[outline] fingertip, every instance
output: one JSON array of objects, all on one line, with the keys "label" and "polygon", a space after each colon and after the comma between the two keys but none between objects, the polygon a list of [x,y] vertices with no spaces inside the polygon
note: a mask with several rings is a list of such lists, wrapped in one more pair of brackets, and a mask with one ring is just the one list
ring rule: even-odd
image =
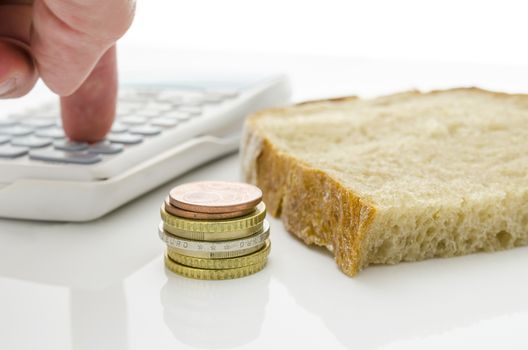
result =
[{"label": "fingertip", "polygon": [[102,140],[111,128],[115,115],[116,110],[117,90],[117,69],[115,47],[111,47],[103,56],[94,69],[78,90],[71,95],[61,98],[62,118],[64,130],[68,138],[75,141],[92,142],[96,142]]},{"label": "fingertip", "polygon": [[38,78],[38,73],[28,47],[24,44],[16,40],[8,38],[0,38],[0,99],[21,97],[27,94],[34,86]]}]

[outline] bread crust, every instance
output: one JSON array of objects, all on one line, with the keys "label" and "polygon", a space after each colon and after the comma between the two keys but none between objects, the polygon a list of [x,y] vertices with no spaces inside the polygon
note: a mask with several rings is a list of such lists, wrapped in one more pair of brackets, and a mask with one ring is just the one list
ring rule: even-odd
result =
[{"label": "bread crust", "polygon": [[[264,115],[285,113],[288,109],[276,109],[260,112],[250,118],[245,126],[242,148],[243,175],[245,180],[260,187],[264,194],[264,200],[271,215],[281,218],[287,230],[301,239],[307,244],[313,244],[325,247],[332,252],[339,267],[347,275],[354,276],[362,269],[365,259],[362,248],[366,233],[376,214],[375,206],[343,186],[325,172],[311,168],[299,160],[278,150],[259,130],[257,120]],[[354,101],[357,97],[347,97],[331,100],[311,101],[302,105],[317,108],[327,103]]]}]

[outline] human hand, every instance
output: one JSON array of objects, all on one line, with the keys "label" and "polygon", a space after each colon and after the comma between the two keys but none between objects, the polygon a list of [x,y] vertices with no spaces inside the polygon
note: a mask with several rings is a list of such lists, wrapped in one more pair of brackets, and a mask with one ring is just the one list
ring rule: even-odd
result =
[{"label": "human hand", "polygon": [[0,98],[11,98],[23,96],[31,90],[40,76],[49,88],[61,97],[62,118],[64,130],[70,139],[92,142],[102,139],[111,127],[114,118],[117,92],[117,72],[115,43],[128,29],[134,16],[135,0],[34,0],[33,7],[30,0],[0,0]]}]

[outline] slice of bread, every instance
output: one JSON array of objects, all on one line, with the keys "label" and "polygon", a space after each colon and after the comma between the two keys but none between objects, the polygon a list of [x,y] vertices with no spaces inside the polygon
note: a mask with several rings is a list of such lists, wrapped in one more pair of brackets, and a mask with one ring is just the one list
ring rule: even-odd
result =
[{"label": "slice of bread", "polygon": [[409,92],[368,100],[349,98],[314,102],[281,109],[266,110],[253,115],[246,122],[242,148],[242,164],[246,181],[256,184],[264,191],[264,199],[271,214],[282,218],[286,229],[306,242],[327,247],[335,256],[338,265],[346,274],[353,276],[370,264],[393,264],[403,261],[415,261],[436,257],[448,257],[483,251],[495,251],[528,244],[528,95],[512,95],[471,88],[462,88],[428,93]]}]

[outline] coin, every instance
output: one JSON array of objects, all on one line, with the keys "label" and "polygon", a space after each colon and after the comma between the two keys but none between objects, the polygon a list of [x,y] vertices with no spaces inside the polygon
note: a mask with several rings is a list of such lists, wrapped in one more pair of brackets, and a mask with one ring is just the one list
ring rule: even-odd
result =
[{"label": "coin", "polygon": [[256,264],[229,269],[203,269],[185,266],[174,261],[167,255],[165,255],[165,264],[168,269],[182,276],[196,279],[211,280],[221,280],[238,278],[247,276],[255,273],[263,269],[267,263],[267,259]]},{"label": "coin", "polygon": [[175,236],[166,232],[163,228],[163,223],[160,224],[158,230],[160,238],[168,245],[174,248],[180,249],[190,254],[185,254],[190,256],[192,252],[203,252],[207,253],[222,252],[231,252],[262,245],[269,236],[270,230],[269,222],[264,221],[263,229],[259,232],[251,236],[239,239],[215,242],[205,241],[191,240]]},{"label": "coin", "polygon": [[166,232],[176,236],[193,240],[202,241],[224,241],[238,239],[250,236],[262,230],[263,226],[263,221],[255,226],[244,229],[234,231],[214,232],[199,232],[183,230],[174,227],[163,222],[163,228]]},{"label": "coin", "polygon": [[170,200],[168,196],[166,197],[164,207],[166,211],[172,215],[176,216],[190,219],[207,220],[214,220],[234,218],[244,216],[254,211],[256,209],[253,207],[248,209],[224,213],[203,213],[190,211],[181,209],[170,204]]},{"label": "coin", "polygon": [[246,255],[251,254],[261,249],[265,246],[265,241],[261,243],[252,247],[238,250],[223,252],[225,251],[215,252],[192,251],[166,246],[174,252],[184,255],[192,257],[210,259],[224,259],[238,257]]},{"label": "coin", "polygon": [[271,249],[271,243],[269,239],[266,239],[264,247],[254,253],[238,257],[219,259],[212,259],[192,257],[181,254],[179,252],[175,251],[169,247],[167,249],[167,254],[173,261],[186,266],[205,269],[225,269],[236,268],[260,263],[267,259]]},{"label": "coin", "polygon": [[176,187],[171,190],[169,196],[170,204],[181,209],[194,212],[207,213],[227,213],[237,211],[247,210],[256,206],[262,199],[262,193],[260,189],[252,185],[242,183],[213,181],[207,181],[203,182],[198,182],[181,185]]},{"label": "coin", "polygon": [[198,232],[209,232],[213,233],[232,232],[249,229],[262,223],[266,215],[266,208],[263,202],[260,202],[256,207],[255,211],[243,217],[231,219],[206,221],[207,220],[195,220],[182,218],[169,214],[165,209],[165,204],[163,204],[160,210],[161,218],[165,224],[179,230]]}]

